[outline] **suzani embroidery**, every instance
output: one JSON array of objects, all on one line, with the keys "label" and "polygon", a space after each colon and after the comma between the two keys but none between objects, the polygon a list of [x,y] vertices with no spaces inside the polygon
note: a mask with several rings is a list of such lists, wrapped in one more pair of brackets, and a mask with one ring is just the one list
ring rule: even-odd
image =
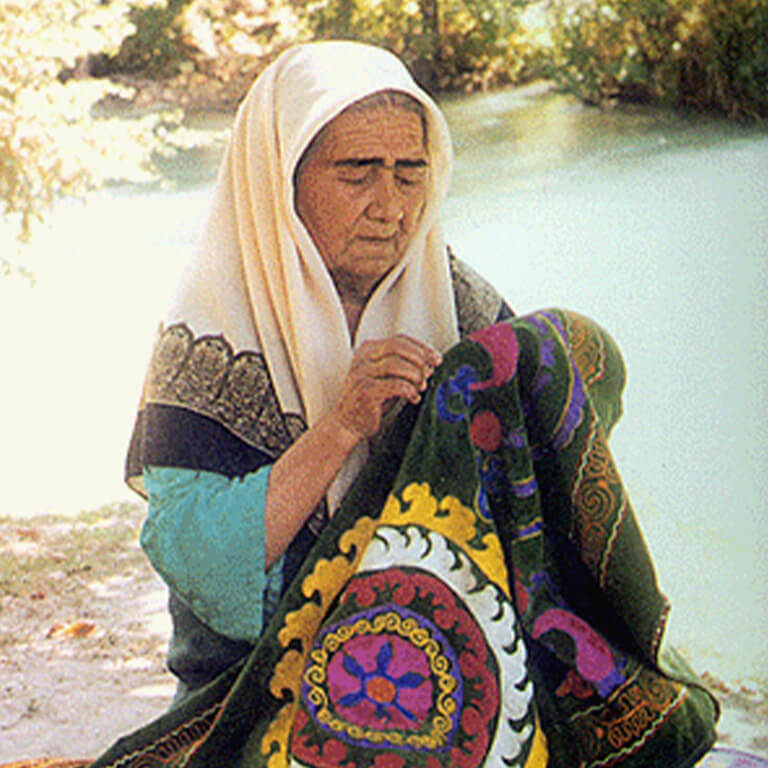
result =
[{"label": "suzani embroidery", "polygon": [[[391,498],[354,577],[340,597],[338,608],[315,642],[305,670],[291,748],[295,764],[316,767],[335,766],[351,760],[360,765],[374,764],[385,749],[411,763],[419,753],[431,761],[441,754],[440,764],[463,768],[506,762],[512,766],[531,753],[531,739],[536,730],[532,683],[526,682],[525,647],[515,627],[514,611],[503,589],[492,582],[472,560],[474,539],[483,520],[451,499],[439,505],[425,485],[407,487],[403,495],[410,500],[410,513]],[[430,527],[435,524],[452,532],[452,542]],[[505,583],[505,574],[492,569],[489,574]]]},{"label": "suzani embroidery", "polygon": [[681,685],[639,669],[627,683],[618,690],[605,706],[590,708],[574,717],[575,732],[581,737],[581,746],[584,757],[584,764],[596,768],[612,765],[620,759],[638,751],[684,702],[687,690]]},{"label": "suzani embroidery", "polygon": [[[615,346],[588,320],[551,310],[481,331],[446,353],[418,410],[405,407],[338,509],[312,547],[247,664],[200,693],[180,720],[161,721],[150,740],[140,734],[95,765],[139,768],[156,764],[237,768],[589,768],[692,765],[712,743],[715,709],[709,696],[696,684],[684,685],[662,674],[655,657],[667,608],[604,436],[620,410],[618,393],[625,374]],[[236,375],[237,359],[217,337],[193,342],[181,328],[166,337],[147,396],[222,417],[249,390]],[[253,386],[265,385],[255,360],[247,363]]]},{"label": "suzani embroidery", "polygon": [[583,558],[601,585],[605,582],[606,567],[610,554],[609,542],[615,541],[615,534],[622,524],[626,510],[626,502],[620,480],[598,425],[595,421],[588,435],[572,491],[573,502],[583,513],[574,518],[574,534],[580,543]]}]

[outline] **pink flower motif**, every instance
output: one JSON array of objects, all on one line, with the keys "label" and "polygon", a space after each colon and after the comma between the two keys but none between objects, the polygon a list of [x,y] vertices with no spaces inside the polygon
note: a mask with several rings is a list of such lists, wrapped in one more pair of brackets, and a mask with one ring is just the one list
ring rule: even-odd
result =
[{"label": "pink flower motif", "polygon": [[396,677],[389,673],[389,667],[393,657],[393,650],[390,642],[385,642],[379,650],[376,659],[375,670],[369,672],[351,655],[344,653],[343,666],[344,670],[359,681],[360,685],[358,690],[340,697],[336,705],[343,707],[352,707],[366,701],[374,705],[376,718],[390,720],[393,708],[410,721],[414,721],[418,718],[400,703],[400,695],[403,690],[417,688],[425,682],[426,678],[420,674],[412,672]]},{"label": "pink flower motif", "polygon": [[475,332],[469,336],[471,340],[483,346],[491,357],[493,364],[493,372],[490,379],[484,382],[475,382],[470,385],[471,391],[477,391],[488,388],[502,386],[512,379],[516,372],[519,353],[519,347],[515,331],[509,323],[504,322],[493,325]]}]

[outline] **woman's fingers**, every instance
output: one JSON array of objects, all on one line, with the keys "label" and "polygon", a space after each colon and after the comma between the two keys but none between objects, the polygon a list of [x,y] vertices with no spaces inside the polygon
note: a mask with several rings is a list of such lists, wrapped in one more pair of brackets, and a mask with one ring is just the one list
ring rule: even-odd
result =
[{"label": "woman's fingers", "polygon": [[428,379],[442,360],[442,356],[426,344],[405,335],[398,335],[386,339],[366,342],[356,351],[344,388],[336,407],[337,416],[343,425],[364,437],[372,437],[380,430],[382,416],[394,400],[401,398],[415,404],[420,401],[422,391],[426,388]]},{"label": "woman's fingers", "polygon": [[376,363],[398,358],[405,360],[424,371],[432,372],[442,361],[442,356],[438,352],[422,342],[403,334],[399,334],[382,340],[373,340],[364,342],[356,352],[353,361],[353,367],[366,363]]},{"label": "woman's fingers", "polygon": [[388,401],[394,400],[398,398],[403,398],[415,404],[421,401],[421,395],[418,387],[407,381],[401,378],[378,378],[371,382],[369,391],[373,399],[377,404],[382,405]]},{"label": "woman's fingers", "polygon": [[352,367],[365,375],[378,379],[392,378],[405,380],[416,386],[419,391],[426,389],[427,381],[442,360],[442,356],[435,350],[418,340],[403,334],[399,334],[385,339],[366,342],[356,351]]},{"label": "woman's fingers", "polygon": [[395,354],[417,363],[423,362],[428,363],[435,367],[443,360],[439,352],[422,342],[404,334],[398,334],[385,339],[365,341],[360,347],[358,351],[362,353],[369,359],[373,360]]},{"label": "woman's fingers", "polygon": [[423,391],[426,387],[427,380],[433,369],[417,364],[398,356],[391,356],[372,362],[368,362],[358,367],[359,372],[374,379],[404,379]]},{"label": "woman's fingers", "polygon": [[379,432],[383,415],[394,401],[401,398],[416,404],[420,401],[420,393],[412,383],[400,378],[373,378],[361,376],[348,383],[337,404],[335,410],[338,421],[346,428],[364,438],[372,437]]}]

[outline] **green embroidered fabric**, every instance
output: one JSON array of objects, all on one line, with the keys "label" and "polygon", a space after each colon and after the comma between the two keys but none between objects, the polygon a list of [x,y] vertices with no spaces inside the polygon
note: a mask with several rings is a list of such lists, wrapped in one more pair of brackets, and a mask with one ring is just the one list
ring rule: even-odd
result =
[{"label": "green embroidered fabric", "polygon": [[96,768],[171,766],[374,768],[514,766],[662,766],[670,768],[693,766],[713,744],[717,705],[684,665],[662,672],[658,655],[668,605],[657,587],[653,566],[606,442],[617,416],[625,372],[614,341],[593,323],[571,312],[547,311],[478,330],[446,354],[419,408],[405,407],[313,548],[252,654],[171,713],[122,740],[92,765]]}]

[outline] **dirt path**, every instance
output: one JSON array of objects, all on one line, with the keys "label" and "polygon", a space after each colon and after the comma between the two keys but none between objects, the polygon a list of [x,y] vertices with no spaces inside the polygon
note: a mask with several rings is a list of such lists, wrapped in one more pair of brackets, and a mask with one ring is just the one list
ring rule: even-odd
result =
[{"label": "dirt path", "polygon": [[[108,506],[75,519],[43,518],[28,520],[0,519],[0,763],[22,758],[46,756],[95,757],[118,738],[161,714],[168,706],[174,687],[172,676],[165,670],[164,656],[170,628],[166,610],[166,591],[139,548],[138,531],[146,510],[140,503]],[[719,736],[723,745],[747,749],[768,758],[768,705],[764,691],[735,690],[718,681],[710,680],[724,706]]]},{"label": "dirt path", "polygon": [[31,756],[95,757],[120,736],[161,714],[168,706],[174,687],[172,677],[165,669],[164,656],[169,631],[165,588],[140,551],[136,535],[144,510],[140,504],[109,507],[73,520],[38,519],[26,521],[0,520],[0,762]]}]

